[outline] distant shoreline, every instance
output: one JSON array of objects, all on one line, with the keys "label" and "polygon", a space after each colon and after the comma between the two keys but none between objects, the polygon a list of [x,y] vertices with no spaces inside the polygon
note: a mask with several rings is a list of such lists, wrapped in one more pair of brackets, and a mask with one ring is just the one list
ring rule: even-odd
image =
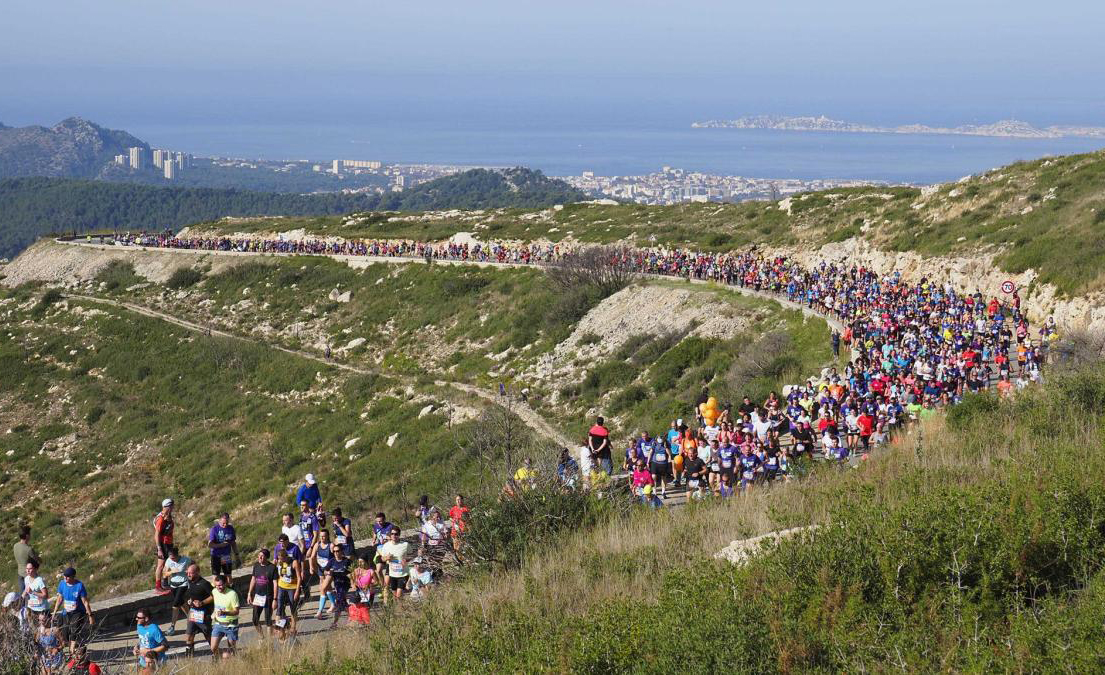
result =
[{"label": "distant shoreline", "polygon": [[1019,120],[1001,120],[987,125],[964,125],[953,127],[934,127],[922,124],[914,124],[889,127],[860,124],[824,117],[751,116],[728,120],[710,120],[692,122],[691,127],[697,129],[747,129],[804,132],[868,133],[917,135],[948,135],[1038,139],[1078,137],[1085,138],[1105,138],[1105,127],[1062,125],[1056,125],[1040,128]]}]

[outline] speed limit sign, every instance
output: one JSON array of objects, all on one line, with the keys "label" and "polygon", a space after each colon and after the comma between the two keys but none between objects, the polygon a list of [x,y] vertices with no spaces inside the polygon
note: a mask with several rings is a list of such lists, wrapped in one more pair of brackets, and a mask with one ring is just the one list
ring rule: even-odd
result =
[{"label": "speed limit sign", "polygon": [[1003,293],[1008,294],[1012,293],[1015,289],[1014,283],[1010,280],[1005,280],[1001,285],[1001,289]]}]

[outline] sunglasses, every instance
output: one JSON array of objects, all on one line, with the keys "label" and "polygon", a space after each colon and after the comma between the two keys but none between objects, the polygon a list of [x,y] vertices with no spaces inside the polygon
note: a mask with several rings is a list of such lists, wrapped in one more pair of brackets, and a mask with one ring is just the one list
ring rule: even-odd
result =
[{"label": "sunglasses", "polygon": [[148,617],[144,616],[136,616],[136,621],[144,621],[148,619]]}]

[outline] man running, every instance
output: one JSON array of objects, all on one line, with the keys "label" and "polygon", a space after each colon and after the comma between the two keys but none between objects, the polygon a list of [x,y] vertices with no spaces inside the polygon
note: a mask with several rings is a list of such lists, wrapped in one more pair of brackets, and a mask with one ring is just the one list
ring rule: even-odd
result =
[{"label": "man running", "polygon": [[171,498],[165,498],[162,503],[162,509],[153,519],[154,541],[157,558],[154,576],[155,580],[155,591],[161,595],[169,594],[170,590],[163,588],[162,583],[164,562],[168,555],[169,548],[173,543],[173,532],[174,528],[173,511],[174,503]]},{"label": "man running", "polygon": [[[276,589],[277,569],[270,559],[270,553],[268,549],[262,548],[257,555],[257,561],[253,566],[251,579],[247,594],[247,600],[252,608],[252,624],[262,638],[266,635],[263,627],[267,626],[271,637],[273,608],[276,597]],[[258,623],[264,615],[264,625]]]},{"label": "man running", "polygon": [[313,511],[321,501],[321,494],[315,477],[313,473],[309,473],[305,475],[304,483],[297,488],[296,499],[296,504],[302,504],[305,500]]},{"label": "man running", "polygon": [[399,527],[394,527],[389,534],[389,541],[377,549],[382,559],[387,564],[388,578],[388,585],[396,600],[400,599],[407,583],[409,573],[407,564],[409,556],[409,543],[400,541],[400,531]]},{"label": "man running", "polygon": [[604,426],[604,417],[597,417],[596,422],[590,429],[588,435],[588,445],[591,455],[592,463],[597,470],[605,472],[608,476],[612,474],[612,463],[609,430]]},{"label": "man running", "polygon": [[228,513],[224,512],[210,529],[208,537],[208,545],[210,552],[212,574],[217,576],[221,574],[230,576],[233,569],[232,560],[235,565],[240,565],[241,561],[237,545],[235,528],[230,524],[230,517]]},{"label": "man running", "polygon": [[[212,593],[214,610],[211,642],[212,658],[217,661],[220,657],[228,658],[234,653],[238,639],[238,627],[240,608],[240,601],[237,593],[229,584],[229,577],[224,574],[217,574],[215,578],[214,588]],[[220,650],[221,639],[226,638],[228,648],[225,652]]]},{"label": "man running", "polygon": [[189,657],[194,656],[194,646],[195,636],[197,632],[201,633],[206,641],[211,641],[211,619],[214,601],[212,584],[202,577],[197,564],[193,563],[186,568],[188,585],[185,595],[185,605],[187,609],[186,642],[186,652]]},{"label": "man running", "polygon": [[86,588],[82,582],[78,580],[76,570],[72,567],[67,567],[63,573],[63,578],[58,584],[57,595],[52,613],[56,615],[60,610],[62,614],[62,635],[64,640],[78,646],[85,645],[91,636],[91,629],[95,624]]},{"label": "man running", "polygon": [[187,618],[187,612],[185,595],[188,588],[187,568],[194,563],[189,557],[180,555],[178,547],[174,545],[169,549],[169,556],[166,560],[163,574],[164,582],[173,594],[171,615],[172,621],[167,635],[171,636],[175,633],[178,613],[182,618]]},{"label": "man running", "polygon": [[147,675],[156,671],[167,659],[168,641],[157,624],[152,622],[150,613],[143,608],[136,613],[138,645],[132,650],[143,673]]}]

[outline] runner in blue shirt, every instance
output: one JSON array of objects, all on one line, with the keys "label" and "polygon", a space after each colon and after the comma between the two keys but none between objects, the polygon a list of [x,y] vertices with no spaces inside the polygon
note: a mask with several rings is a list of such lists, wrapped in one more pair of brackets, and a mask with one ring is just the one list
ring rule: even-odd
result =
[{"label": "runner in blue shirt", "polygon": [[88,593],[83,583],[76,578],[76,569],[69,567],[63,573],[64,578],[58,585],[57,594],[52,614],[62,613],[62,636],[65,641],[83,645],[87,643],[91,633],[91,628],[95,624],[88,598]]},{"label": "runner in blue shirt", "polygon": [[167,659],[168,641],[157,624],[150,621],[150,613],[144,609],[138,611],[136,615],[137,626],[136,630],[139,644],[134,648],[133,653],[138,659],[138,663],[146,674],[156,671]]}]

